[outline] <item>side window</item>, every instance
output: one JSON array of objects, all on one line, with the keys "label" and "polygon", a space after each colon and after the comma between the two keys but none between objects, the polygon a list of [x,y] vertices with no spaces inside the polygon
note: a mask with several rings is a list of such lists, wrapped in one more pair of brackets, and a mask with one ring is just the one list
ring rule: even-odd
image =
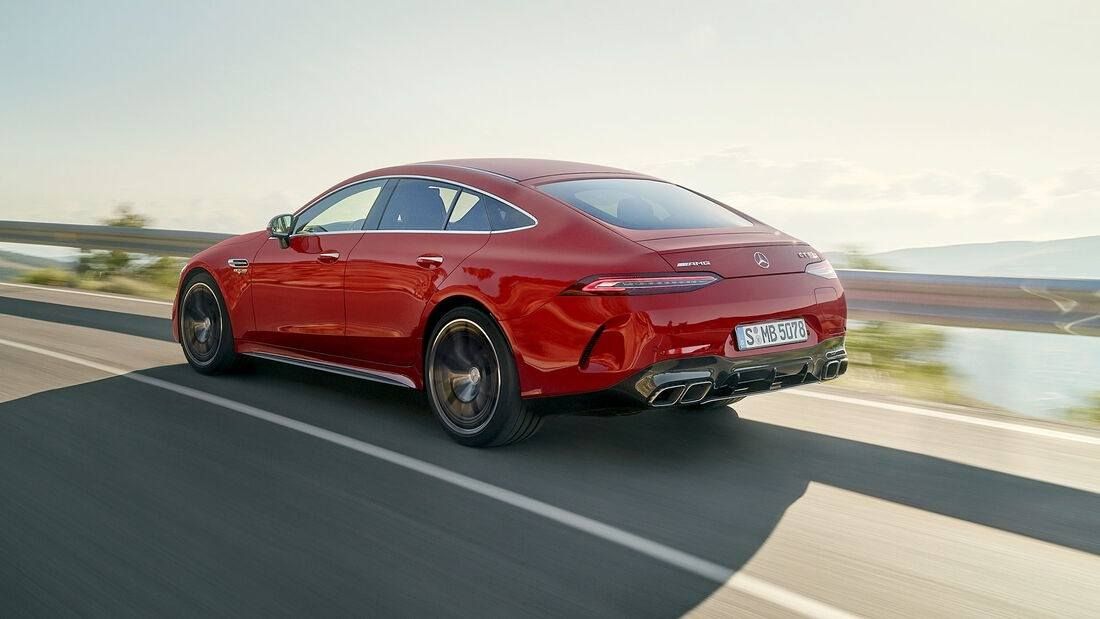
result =
[{"label": "side window", "polygon": [[522,212],[510,206],[492,198],[484,197],[487,216],[493,231],[503,231],[529,227],[537,224],[534,219]]},{"label": "side window", "polygon": [[353,185],[329,195],[299,215],[295,233],[317,233],[361,230],[371,210],[376,203],[386,181],[382,179]]},{"label": "side window", "polygon": [[490,198],[467,191],[462,191],[450,214],[446,229],[452,231],[478,231],[487,232],[491,230],[486,212],[486,205]]},{"label": "side window", "polygon": [[443,230],[448,220],[448,215],[459,193],[458,189],[445,183],[420,179],[400,179],[391,196],[379,226],[379,230]]}]

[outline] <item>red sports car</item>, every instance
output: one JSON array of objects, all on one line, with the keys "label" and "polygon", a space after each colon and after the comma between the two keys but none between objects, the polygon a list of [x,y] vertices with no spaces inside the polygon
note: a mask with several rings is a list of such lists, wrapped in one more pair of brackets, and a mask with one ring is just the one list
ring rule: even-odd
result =
[{"label": "red sports car", "polygon": [[234,237],[196,255],[184,268],[173,314],[173,329],[191,366],[203,374],[229,370],[242,356],[269,359],[425,391],[428,403],[444,429],[459,443],[475,446],[503,445],[531,436],[547,412],[630,413],[653,408],[723,406],[755,393],[835,378],[846,371],[846,306],[841,286],[829,262],[808,245],[698,192],[638,173],[590,164],[530,159],[473,159],[429,162],[381,169],[340,182],[291,215],[275,216],[266,230]]}]

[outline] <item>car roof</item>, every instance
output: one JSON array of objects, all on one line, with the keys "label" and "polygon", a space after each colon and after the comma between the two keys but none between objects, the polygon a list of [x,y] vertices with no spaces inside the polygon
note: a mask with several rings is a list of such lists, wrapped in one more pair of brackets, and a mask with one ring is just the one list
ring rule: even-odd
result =
[{"label": "car roof", "polygon": [[642,175],[628,170],[586,163],[545,159],[523,158],[467,158],[430,161],[421,163],[431,165],[444,165],[477,170],[505,177],[520,182],[542,177],[578,174],[589,174]]}]

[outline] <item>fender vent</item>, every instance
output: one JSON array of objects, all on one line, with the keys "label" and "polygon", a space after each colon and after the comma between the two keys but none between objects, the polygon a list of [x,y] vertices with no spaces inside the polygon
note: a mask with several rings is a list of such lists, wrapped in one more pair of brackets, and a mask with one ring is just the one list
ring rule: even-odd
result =
[{"label": "fender vent", "polygon": [[582,352],[579,363],[579,368],[584,369],[587,367],[590,357],[600,337],[605,329],[605,325],[600,325],[594,333],[592,337],[586,345]]}]

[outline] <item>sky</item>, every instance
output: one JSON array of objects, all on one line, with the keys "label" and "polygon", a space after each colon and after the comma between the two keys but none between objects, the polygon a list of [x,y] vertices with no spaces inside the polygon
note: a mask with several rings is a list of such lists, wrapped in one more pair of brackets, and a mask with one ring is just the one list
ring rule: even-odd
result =
[{"label": "sky", "polygon": [[149,2],[65,3],[0,0],[0,219],[94,223],[123,202],[152,217],[157,227],[239,232],[261,228],[271,216],[292,210],[341,179],[386,165],[453,157],[518,156],[566,159],[624,167],[665,177],[721,199],[824,250],[859,246],[869,251],[995,240],[1042,240],[1100,234],[1100,3],[1096,2],[476,2]]}]

